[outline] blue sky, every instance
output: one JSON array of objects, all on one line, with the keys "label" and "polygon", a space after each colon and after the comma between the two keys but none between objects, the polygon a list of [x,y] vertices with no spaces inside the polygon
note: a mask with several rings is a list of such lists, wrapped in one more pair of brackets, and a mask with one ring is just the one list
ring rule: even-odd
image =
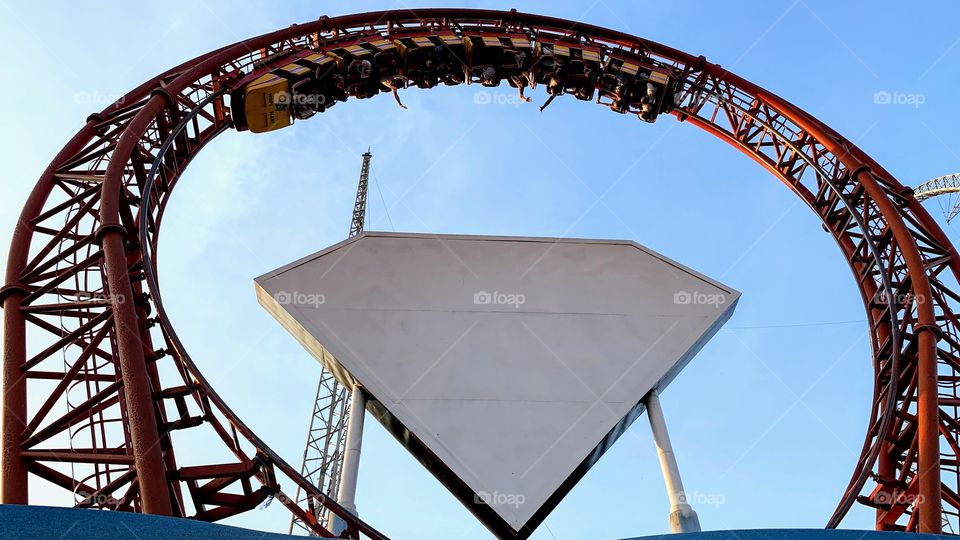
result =
[{"label": "blue sky", "polygon": [[[738,312],[661,397],[686,484],[705,529],[823,526],[846,485],[863,439],[872,387],[869,347],[861,303],[845,261],[811,212],[758,165],[702,132],[666,117],[652,126],[567,97],[540,114],[535,105],[477,104],[473,87],[404,91],[405,112],[387,94],[365,102],[354,101],[274,134],[227,133],[209,146],[190,167],[168,210],[158,258],[167,307],[186,345],[223,398],[284,458],[299,462],[319,367],[255,301],[252,278],[346,237],[361,154],[370,145],[374,152],[369,229],[420,232],[618,238],[634,240],[742,291]],[[960,169],[956,83],[960,78],[960,5],[942,0],[917,8],[897,2],[768,1],[678,2],[590,0],[583,2],[539,2],[434,4],[511,8],[580,20],[637,34],[707,58],[788,99],[856,142],[907,185]],[[244,3],[212,1],[85,5],[0,0],[0,44],[7,52],[0,101],[8,104],[0,131],[0,155],[7,171],[0,185],[0,238],[9,239],[21,205],[43,168],[90,114],[154,74],[218,46],[321,16],[407,6],[402,2]],[[563,501],[534,535],[537,539],[616,538],[667,532],[667,501],[646,420],[638,421]],[[488,538],[486,530],[375,422],[368,422],[357,501],[362,516],[395,538]],[[277,504],[230,521],[241,526],[285,532],[289,515]],[[178,452],[200,463],[217,459],[202,439],[178,438]],[[877,91],[923,96],[920,106],[874,103]],[[848,528],[871,528],[873,512],[857,507],[843,524]],[[50,492],[38,488],[34,502],[59,502]],[[941,220],[936,201],[928,207]]]}]

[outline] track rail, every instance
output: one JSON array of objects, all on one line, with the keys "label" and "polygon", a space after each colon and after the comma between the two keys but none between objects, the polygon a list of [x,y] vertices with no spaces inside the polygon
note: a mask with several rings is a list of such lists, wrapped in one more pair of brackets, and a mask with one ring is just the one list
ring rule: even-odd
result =
[{"label": "track rail", "polygon": [[[877,528],[937,532],[945,524],[960,529],[960,342],[955,312],[960,266],[956,250],[912,194],[874,160],[823,123],[775,95],[701,58],[647,40],[603,28],[532,14],[469,9],[428,9],[378,12],[318,19],[209,52],[149,80],[88,121],[45,170],[25,205],[11,245],[5,285],[0,292],[4,313],[2,503],[28,503],[28,476],[43,479],[73,493],[77,506],[173,515],[213,521],[244,512],[274,496],[319,536],[331,535],[314,518],[319,506],[345,517],[352,533],[382,538],[373,528],[348,514],[279,457],[236,416],[211,387],[185,349],[164,309],[155,270],[155,257],[164,208],[185,167],[208,142],[231,127],[229,103],[224,97],[240,74],[264,58],[287,50],[311,47],[361,31],[381,31],[401,25],[456,30],[468,26],[524,32],[535,39],[541,31],[644,54],[672,70],[683,83],[674,117],[702,128],[751,157],[799,196],[819,217],[848,262],[862,296],[870,330],[875,381],[871,415],[858,465],[826,526],[835,528],[856,502],[877,508]],[[187,465],[174,452],[174,431],[203,430],[235,458],[219,464]],[[310,494],[304,501],[288,498],[281,484]]]}]

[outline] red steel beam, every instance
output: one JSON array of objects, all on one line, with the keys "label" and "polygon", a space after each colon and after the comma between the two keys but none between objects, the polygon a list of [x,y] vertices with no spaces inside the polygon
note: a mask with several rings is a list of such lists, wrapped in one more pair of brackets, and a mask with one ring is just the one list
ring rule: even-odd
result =
[{"label": "red steel beam", "polygon": [[172,515],[172,509],[167,474],[162,455],[151,387],[146,366],[127,265],[124,231],[114,228],[102,229],[101,241],[104,253],[119,356],[118,363],[123,384],[124,400],[143,512],[149,514]]},{"label": "red steel beam", "polygon": [[2,476],[0,476],[0,504],[28,504],[28,477],[26,463],[22,455],[21,441],[27,422],[27,380],[22,368],[23,362],[17,360],[26,358],[26,348],[25,323],[19,305],[26,292],[12,288],[6,290],[7,294],[3,302],[4,322],[3,362],[2,381],[4,393],[0,435],[2,447]]}]

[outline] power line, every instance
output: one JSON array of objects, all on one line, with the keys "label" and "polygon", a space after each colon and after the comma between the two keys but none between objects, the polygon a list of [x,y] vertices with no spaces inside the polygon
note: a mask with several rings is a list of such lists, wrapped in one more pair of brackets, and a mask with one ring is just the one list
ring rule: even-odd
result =
[{"label": "power line", "polygon": [[387,217],[390,224],[391,230],[395,232],[396,230],[391,217],[389,213],[389,209],[385,203],[385,199],[384,199],[378,178],[375,171],[372,171],[377,189],[381,199]]},{"label": "power line", "polygon": [[743,326],[735,327],[725,327],[725,329],[730,330],[761,329],[791,328],[802,327],[810,327],[831,326],[855,324],[864,324],[868,322],[862,318],[857,320],[833,321],[798,323],[791,323],[772,325]]}]

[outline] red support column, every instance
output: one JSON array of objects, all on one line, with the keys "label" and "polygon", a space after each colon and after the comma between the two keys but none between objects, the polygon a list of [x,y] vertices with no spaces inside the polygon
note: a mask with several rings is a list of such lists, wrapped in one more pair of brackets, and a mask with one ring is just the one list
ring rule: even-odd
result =
[{"label": "red support column", "polygon": [[[926,326],[915,329],[919,337],[918,384],[917,392],[918,454],[917,472],[919,484],[917,506],[919,510],[919,532],[938,534],[942,532],[942,496],[941,487],[939,414],[937,376],[936,339],[933,327]],[[919,298],[918,303],[930,302],[930,298]]]},{"label": "red support column", "polygon": [[151,387],[147,371],[124,246],[125,242],[123,230],[117,225],[102,230],[102,246],[105,258],[107,277],[114,314],[116,340],[118,348],[118,362],[123,383],[127,416],[143,513],[149,514],[172,515],[172,509],[166,473],[160,441]]},{"label": "red support column", "polygon": [[[896,461],[891,453],[893,446],[891,442],[885,440],[880,443],[880,450],[877,461],[877,472],[880,478],[880,483],[887,482],[891,479],[896,477]],[[887,530],[893,530],[890,525],[895,525],[896,519],[889,523],[888,508],[877,508],[875,514],[875,529],[880,531]],[[890,338],[890,333],[884,325],[876,325],[876,341],[881,343]],[[892,503],[894,499],[894,488],[882,490],[879,495]],[[880,366],[875,365],[875,377],[879,376]],[[876,320],[879,315],[871,315],[871,320]],[[879,385],[879,381],[875,381],[875,388]]]},{"label": "red support column", "polygon": [[3,303],[4,320],[3,366],[2,379],[3,388],[2,429],[2,477],[0,477],[0,504],[28,504],[28,477],[26,465],[21,452],[21,442],[26,425],[27,405],[27,381],[22,367],[26,359],[26,328],[20,305],[26,291],[8,287]]},{"label": "red support column", "polygon": [[918,460],[917,467],[918,497],[915,508],[919,513],[918,533],[938,534],[942,532],[942,511],[937,372],[937,329],[930,283],[925,273],[924,262],[915,241],[891,202],[880,189],[869,167],[861,166],[851,174],[871,197],[887,221],[889,228],[901,247],[904,260],[911,277],[917,316],[913,329],[918,338],[917,357],[917,369],[918,385],[917,390]]},{"label": "red support column", "polygon": [[[152,358],[154,352],[152,337],[148,327],[140,325],[140,337],[145,357],[148,376],[150,380],[152,392],[158,393],[162,390],[156,360]],[[134,295],[137,316],[140,321],[147,319],[150,313],[149,304],[143,297],[143,290],[140,282],[135,282],[131,284]],[[177,470],[175,453],[169,436],[161,435],[159,439],[165,465],[167,471]],[[174,515],[180,517],[185,516],[183,505],[183,495],[180,484],[174,481],[170,487],[172,496],[171,507]],[[162,410],[155,408],[158,422],[165,424],[170,421],[164,414]]]}]

